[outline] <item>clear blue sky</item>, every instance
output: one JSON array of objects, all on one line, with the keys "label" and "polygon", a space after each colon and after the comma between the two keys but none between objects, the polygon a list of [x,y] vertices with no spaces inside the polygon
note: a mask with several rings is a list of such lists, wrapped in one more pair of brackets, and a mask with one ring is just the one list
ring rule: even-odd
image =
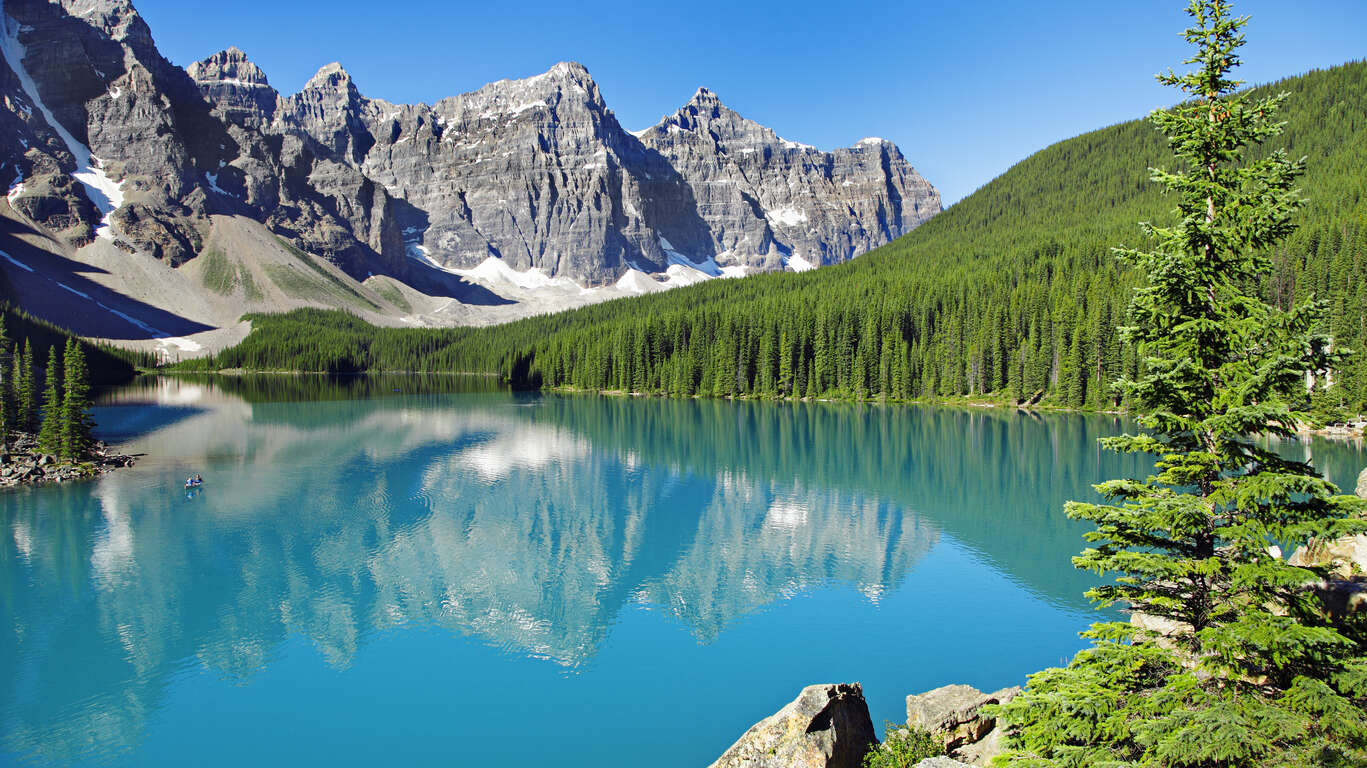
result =
[{"label": "clear blue sky", "polygon": [[[686,102],[700,85],[713,90],[732,108],[792,139],[830,150],[875,135],[893,140],[949,203],[960,199],[1029,154],[1057,140],[1134,117],[1176,100],[1151,77],[1185,58],[1183,0],[1107,0],[833,3],[794,0],[744,3],[538,0],[466,3],[443,0],[236,0],[230,3],[134,0],[166,56],[181,66],[233,44],[246,51],[282,93],[293,93],[324,63],[341,61],[365,95],[400,102],[432,102],[499,79],[532,76],[565,59],[587,66],[625,128],[648,127]],[[1241,78],[1255,84],[1367,56],[1367,0],[1242,0],[1235,12],[1250,15]]]}]

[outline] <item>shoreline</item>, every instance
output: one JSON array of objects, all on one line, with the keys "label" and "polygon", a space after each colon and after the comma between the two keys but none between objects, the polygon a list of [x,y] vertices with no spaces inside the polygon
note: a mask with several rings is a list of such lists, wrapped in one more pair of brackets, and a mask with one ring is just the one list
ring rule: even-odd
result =
[{"label": "shoreline", "polygon": [[395,370],[330,372],[326,371],[274,370],[235,368],[208,370],[169,368],[165,369],[149,368],[151,369],[139,369],[139,375],[150,376],[212,375],[230,377],[239,377],[257,375],[280,376],[311,376],[346,377],[387,376],[391,375],[412,376],[456,376],[490,378],[501,376],[494,372],[443,371],[417,371]]},{"label": "shoreline", "polygon": [[[711,396],[701,394],[675,395],[667,393],[593,389],[570,386],[546,386],[521,390],[508,384],[510,390],[578,394],[589,394],[613,397],[639,397],[678,400],[716,400],[740,402],[797,403],[844,403],[889,406],[930,406],[1021,411],[1027,413],[1072,413],[1111,416],[1128,416],[1132,411],[1122,408],[1102,409],[1076,408],[1039,402],[1035,397],[1023,403],[991,395],[922,397],[908,399],[840,397],[774,397],[743,395]],[[400,375],[405,376],[452,376],[489,378],[502,376],[495,372],[445,371],[368,371],[337,373],[291,370],[266,370],[234,368],[208,371],[146,369],[140,372],[144,375],[205,375],[238,378],[249,375],[359,377]],[[1295,431],[1298,437],[1319,437],[1337,440],[1362,439],[1367,436],[1367,419],[1359,417],[1351,422],[1317,427],[1305,422],[1298,422]]]},{"label": "shoreline", "polygon": [[117,469],[133,466],[139,456],[112,452],[104,442],[97,442],[86,459],[75,462],[64,462],[55,456],[38,450],[32,436],[21,435],[9,449],[0,450],[0,490],[94,479]]}]

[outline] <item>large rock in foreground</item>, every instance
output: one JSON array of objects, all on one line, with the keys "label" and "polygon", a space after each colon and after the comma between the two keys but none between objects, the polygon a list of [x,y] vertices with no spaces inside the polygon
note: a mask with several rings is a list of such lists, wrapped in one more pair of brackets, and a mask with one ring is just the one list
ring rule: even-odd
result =
[{"label": "large rock in foreground", "polygon": [[804,688],[796,699],[771,716],[752,726],[710,768],[859,768],[867,751],[878,742],[860,684],[815,684]]},{"label": "large rock in foreground", "polygon": [[1021,692],[1020,687],[1010,687],[991,693],[984,693],[968,685],[948,685],[921,694],[907,696],[907,726],[931,733],[943,740],[944,748],[950,756],[976,764],[986,764],[1000,749],[1000,734],[995,729],[995,720],[983,715],[980,711],[983,706],[1008,702]]}]

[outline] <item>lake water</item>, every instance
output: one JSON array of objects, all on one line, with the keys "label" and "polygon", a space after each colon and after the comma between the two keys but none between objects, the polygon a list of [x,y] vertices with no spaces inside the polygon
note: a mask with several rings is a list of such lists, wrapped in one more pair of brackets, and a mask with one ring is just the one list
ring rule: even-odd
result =
[{"label": "lake water", "polygon": [[[122,391],[96,411],[105,437],[145,456],[137,466],[89,483],[0,493],[0,762],[27,765],[276,765],[705,766],[755,721],[776,711],[808,683],[862,680],[875,722],[905,719],[904,696],[956,681],[990,689],[1022,683],[1029,672],[1064,661],[1083,644],[1075,634],[1100,616],[1081,595],[1092,579],[1069,566],[1086,527],[1062,516],[1064,500],[1091,497],[1091,482],[1142,471],[1139,463],[1098,450],[1096,438],[1124,428],[1117,417],[823,404],[767,404],[474,392],[421,394],[442,386],[396,378],[356,387],[313,386],[301,402],[298,380],[248,387],[159,380]],[[1359,444],[1317,442],[1290,450],[1313,451],[1317,466],[1348,488],[1366,460]],[[206,486],[187,496],[182,480],[202,472]]]}]

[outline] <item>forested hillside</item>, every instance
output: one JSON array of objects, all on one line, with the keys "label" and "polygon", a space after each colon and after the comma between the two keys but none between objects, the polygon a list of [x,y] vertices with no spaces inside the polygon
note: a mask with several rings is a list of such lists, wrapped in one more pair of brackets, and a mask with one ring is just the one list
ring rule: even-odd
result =
[{"label": "forested hillside", "polygon": [[43,375],[38,359],[45,360],[52,350],[62,350],[68,339],[75,338],[81,345],[85,358],[91,383],[97,385],[124,384],[136,375],[138,367],[150,367],[156,364],[155,357],[150,354],[93,343],[75,336],[68,331],[33,316],[4,302],[0,302],[0,312],[7,340],[22,349],[26,342],[39,357],[28,362],[39,376]]},{"label": "forested hillside", "polygon": [[[251,337],[200,367],[314,370],[501,370],[517,384],[688,395],[782,397],[801,396],[905,399],[993,393],[1021,402],[1038,398],[1067,407],[1107,408],[1120,405],[1107,383],[1138,365],[1115,329],[1123,320],[1136,276],[1112,255],[1113,245],[1145,245],[1137,221],[1170,219],[1172,203],[1163,199],[1147,170],[1170,156],[1159,133],[1143,119],[1084,134],[1037,153],[909,235],[845,265],[810,272],[718,281],[485,329],[381,330],[331,314],[310,312],[257,320]],[[1308,158],[1300,229],[1272,254],[1274,269],[1259,286],[1267,298],[1283,306],[1312,295],[1329,302],[1330,333],[1338,347],[1367,348],[1367,63],[1359,62],[1282,81],[1268,88],[1288,92],[1286,133],[1277,144]],[[1353,408],[1367,402],[1367,371],[1357,355],[1333,377],[1335,398]]]}]

